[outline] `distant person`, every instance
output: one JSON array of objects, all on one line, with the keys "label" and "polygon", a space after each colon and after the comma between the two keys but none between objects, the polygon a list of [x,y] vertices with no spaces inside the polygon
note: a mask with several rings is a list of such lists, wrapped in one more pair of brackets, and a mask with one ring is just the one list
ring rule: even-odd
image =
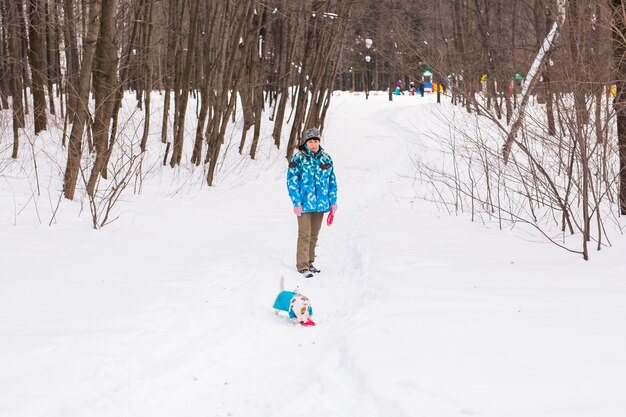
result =
[{"label": "distant person", "polygon": [[395,93],[393,94],[397,95],[401,95],[402,93],[402,83],[400,79],[396,82]]},{"label": "distant person", "polygon": [[434,84],[436,87],[436,94],[437,100],[438,101],[436,101],[439,105],[441,102],[442,84],[438,82],[439,83]]},{"label": "distant person", "polygon": [[297,216],[298,226],[298,234],[296,258],[296,269],[306,278],[312,278],[313,274],[322,272],[314,266],[316,247],[324,215],[327,212],[334,213],[337,209],[337,185],[332,158],[323,149],[320,145],[320,131],[316,128],[310,128],[305,131],[297,153],[291,159],[287,173],[287,185],[289,196],[293,205],[293,212]]},{"label": "distant person", "polygon": [[411,95],[415,95],[415,86],[414,82],[410,82],[410,93]]}]

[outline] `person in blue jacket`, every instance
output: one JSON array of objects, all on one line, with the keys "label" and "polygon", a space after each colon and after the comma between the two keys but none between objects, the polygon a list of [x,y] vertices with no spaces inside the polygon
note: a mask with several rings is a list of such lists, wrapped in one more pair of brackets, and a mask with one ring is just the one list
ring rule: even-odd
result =
[{"label": "person in blue jacket", "polygon": [[296,261],[296,269],[307,278],[313,277],[313,273],[321,272],[314,265],[316,246],[323,219],[324,213],[329,212],[334,213],[337,209],[337,185],[332,158],[323,149],[320,145],[320,131],[316,128],[310,128],[303,133],[302,142],[297,152],[291,159],[287,173],[287,187],[293,206],[293,211],[298,221],[298,235]]}]

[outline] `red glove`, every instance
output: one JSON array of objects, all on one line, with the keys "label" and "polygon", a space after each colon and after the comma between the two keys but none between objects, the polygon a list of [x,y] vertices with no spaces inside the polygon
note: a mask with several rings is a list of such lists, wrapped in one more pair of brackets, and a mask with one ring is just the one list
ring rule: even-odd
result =
[{"label": "red glove", "polygon": [[301,325],[306,327],[311,326],[315,326],[316,324],[317,323],[313,322],[309,317],[306,322],[301,324]]},{"label": "red glove", "polygon": [[302,215],[302,206],[296,206],[292,208],[295,215],[299,217],[300,216]]},{"label": "red glove", "polygon": [[331,211],[327,216],[327,226],[331,226],[331,225],[333,222],[334,217],[334,213]]}]

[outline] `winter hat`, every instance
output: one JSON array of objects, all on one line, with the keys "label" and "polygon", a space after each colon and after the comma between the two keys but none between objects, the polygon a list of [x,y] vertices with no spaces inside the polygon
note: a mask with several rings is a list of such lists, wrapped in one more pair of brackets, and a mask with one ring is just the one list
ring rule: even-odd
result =
[{"label": "winter hat", "polygon": [[312,139],[316,139],[320,140],[320,130],[316,128],[310,128],[306,130],[305,131],[302,138],[302,144],[304,145],[308,140]]}]

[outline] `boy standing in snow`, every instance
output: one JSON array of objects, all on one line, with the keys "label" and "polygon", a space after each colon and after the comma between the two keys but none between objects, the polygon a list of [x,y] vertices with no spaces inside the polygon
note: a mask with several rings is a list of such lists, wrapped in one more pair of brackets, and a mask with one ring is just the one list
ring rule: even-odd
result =
[{"label": "boy standing in snow", "polygon": [[296,268],[304,277],[308,278],[321,271],[313,265],[318,237],[325,211],[333,213],[337,210],[337,184],[332,159],[323,149],[320,145],[320,131],[316,128],[310,128],[304,132],[299,151],[291,159],[287,173],[287,186],[290,198],[293,204],[293,209],[298,221],[298,240],[297,245]]}]

